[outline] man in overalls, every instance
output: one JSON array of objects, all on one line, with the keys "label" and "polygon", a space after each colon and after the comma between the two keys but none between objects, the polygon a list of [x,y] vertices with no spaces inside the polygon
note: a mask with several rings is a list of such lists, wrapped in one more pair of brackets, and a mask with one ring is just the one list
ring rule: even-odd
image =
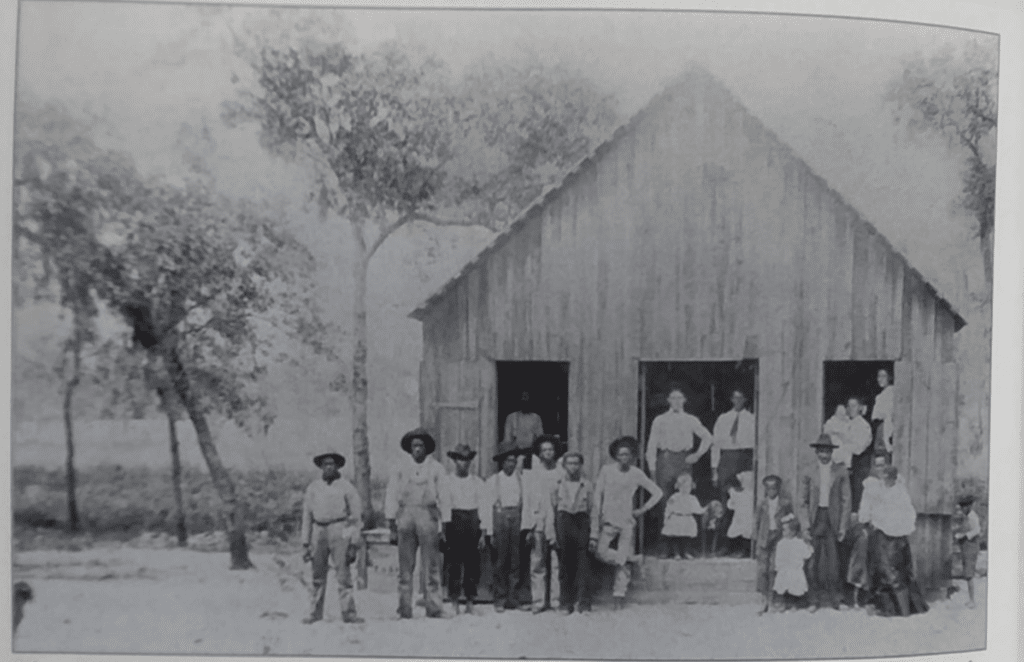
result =
[{"label": "man in overalls", "polygon": [[416,555],[419,550],[426,575],[425,605],[427,618],[444,618],[440,588],[442,558],[439,545],[444,541],[443,525],[451,521],[451,509],[448,491],[445,487],[445,471],[442,465],[430,456],[436,450],[436,442],[428,432],[422,429],[416,429],[404,435],[400,443],[402,449],[410,455],[411,462],[402,463],[394,469],[388,483],[385,498],[385,514],[399,549],[399,599],[398,616],[403,619],[412,618],[413,580],[416,563]]},{"label": "man in overalls", "polygon": [[338,472],[345,463],[343,455],[331,452],[316,456],[312,462],[322,470],[322,477],[309,485],[305,493],[302,515],[301,538],[304,548],[304,560],[312,562],[312,601],[311,612],[302,622],[307,624],[322,620],[329,562],[332,556],[335,564],[343,621],[347,623],[364,622],[356,614],[356,608],[352,593],[352,583],[349,568],[349,548],[354,534],[358,534],[361,527],[361,500],[354,486]]}]

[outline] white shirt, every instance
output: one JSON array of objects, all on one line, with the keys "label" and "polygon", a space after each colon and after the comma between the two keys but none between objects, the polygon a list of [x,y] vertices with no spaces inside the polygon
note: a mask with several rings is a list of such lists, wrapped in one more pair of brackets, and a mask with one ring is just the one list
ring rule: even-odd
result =
[{"label": "white shirt", "polygon": [[887,488],[882,482],[874,491],[871,521],[874,526],[888,536],[893,537],[908,536],[914,532],[916,524],[916,511],[912,504],[910,496],[905,486],[899,483]]},{"label": "white shirt", "polygon": [[502,471],[495,474],[494,480],[496,485],[496,506],[502,508],[516,507],[522,505],[522,490],[521,475],[515,473],[510,477]]},{"label": "white shirt", "polygon": [[694,450],[694,435],[698,436],[701,440],[712,441],[713,437],[697,417],[683,411],[675,412],[670,410],[654,418],[648,442],[646,457],[649,467],[653,470],[655,466],[658,450],[665,450],[675,452],[688,452]]},{"label": "white shirt", "polygon": [[546,524],[545,520],[549,510],[553,492],[559,480],[565,475],[565,471],[560,461],[556,461],[555,465],[550,469],[546,468],[541,461],[537,459],[531,469],[523,473],[523,486],[525,493],[524,506],[521,524],[523,530],[532,530],[543,531]]},{"label": "white shirt", "polygon": [[838,431],[842,444],[841,448],[834,451],[834,458],[836,453],[845,458],[847,453],[851,456],[859,455],[869,448],[872,442],[872,433],[870,424],[860,415],[848,420],[845,426]]},{"label": "white shirt", "polygon": [[455,510],[477,510],[480,521],[481,530],[488,535],[491,531],[491,526],[493,518],[492,506],[483,480],[476,475],[470,474],[465,477],[460,477],[453,473],[447,476],[446,486],[450,494],[451,508]]},{"label": "white shirt", "polygon": [[[749,411],[745,409],[738,412],[731,410],[722,414],[718,417],[714,426],[713,436],[714,438],[711,450],[711,466],[716,469],[720,462],[721,450],[728,450],[751,449],[755,447],[756,425],[755,416]],[[731,435],[732,428],[738,417],[739,422],[735,439]]]},{"label": "white shirt", "polygon": [[963,532],[958,532],[953,535],[956,540],[971,540],[977,538],[981,533],[981,529],[980,520],[976,512],[972,509],[970,513],[967,514],[966,518],[967,530]]},{"label": "white shirt", "polygon": [[892,416],[894,405],[894,390],[892,385],[887,386],[876,396],[871,415],[872,420],[890,421]]},{"label": "white shirt", "polygon": [[828,507],[831,484],[832,463],[821,463],[819,460],[819,482],[820,486],[819,499],[819,507]]},{"label": "white shirt", "polygon": [[852,453],[846,442],[846,433],[849,427],[850,419],[845,413],[835,414],[826,421],[822,432],[829,435],[835,445],[840,446],[833,451],[833,463],[837,463],[844,464],[847,468],[851,468],[852,464]]},{"label": "white shirt", "polygon": [[776,520],[776,515],[779,504],[779,497],[767,499],[768,521],[768,530],[773,531],[777,529]]}]

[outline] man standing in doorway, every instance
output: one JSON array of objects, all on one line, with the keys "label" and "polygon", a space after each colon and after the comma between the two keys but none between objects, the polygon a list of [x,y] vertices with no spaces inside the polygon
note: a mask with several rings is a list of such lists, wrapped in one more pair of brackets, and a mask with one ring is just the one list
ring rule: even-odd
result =
[{"label": "man standing in doorway", "polygon": [[411,456],[411,462],[398,464],[390,477],[385,494],[385,516],[399,547],[399,618],[412,619],[413,578],[418,550],[427,576],[425,602],[427,616],[431,618],[444,617],[440,588],[441,563],[440,545],[444,540],[443,526],[451,521],[450,495],[446,485],[446,473],[442,465],[430,456],[436,448],[436,442],[426,430],[416,429],[403,436],[400,443],[402,449]]},{"label": "man standing in doorway", "polygon": [[512,446],[516,448],[522,458],[518,468],[524,468],[529,469],[532,465],[532,450],[535,442],[544,432],[542,419],[537,413],[533,412],[530,403],[530,395],[529,391],[522,391],[519,410],[508,415],[505,420],[503,438],[501,442],[501,446]]},{"label": "man standing in doorway", "polygon": [[[673,387],[668,396],[669,410],[657,416],[653,421],[646,451],[646,459],[649,471],[663,495],[670,495],[674,490],[674,485],[679,474],[690,469],[691,465],[698,460],[702,452],[694,452],[694,436],[699,437],[701,441],[701,448],[706,451],[712,440],[712,435],[698,418],[684,411],[686,399],[681,389]],[[660,502],[655,509],[655,518],[660,522],[664,506]]]},{"label": "man standing in doorway", "polygon": [[872,433],[871,426],[863,416],[864,410],[861,398],[854,396],[847,399],[847,415],[849,419],[845,428],[841,433],[844,454],[851,457],[850,466],[850,481],[852,493],[852,507],[855,512],[859,508],[863,487],[863,481],[871,474],[872,450]]},{"label": "man standing in doorway", "polygon": [[726,500],[725,487],[733,477],[742,472],[753,470],[753,459],[756,430],[755,416],[746,408],[747,402],[746,395],[737,388],[731,395],[732,408],[718,417],[713,430],[713,441],[709,443],[702,443],[697,452],[698,458],[702,456],[710,445],[711,455],[712,480],[722,492],[722,500]]}]

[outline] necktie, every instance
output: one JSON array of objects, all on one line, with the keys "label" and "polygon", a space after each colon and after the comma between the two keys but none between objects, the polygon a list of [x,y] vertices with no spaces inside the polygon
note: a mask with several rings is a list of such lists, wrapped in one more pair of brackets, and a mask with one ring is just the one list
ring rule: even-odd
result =
[{"label": "necktie", "polygon": [[740,413],[737,412],[732,425],[730,433],[731,438],[734,446],[736,445],[738,432],[739,420]]}]

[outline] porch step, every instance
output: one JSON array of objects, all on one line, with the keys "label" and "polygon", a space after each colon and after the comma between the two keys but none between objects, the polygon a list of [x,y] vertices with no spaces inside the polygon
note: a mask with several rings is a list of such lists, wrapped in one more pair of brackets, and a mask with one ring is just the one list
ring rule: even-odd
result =
[{"label": "porch step", "polygon": [[759,598],[756,592],[756,562],[750,559],[708,558],[684,560],[645,558],[638,577],[634,577],[633,583],[638,601],[655,603],[666,602],[690,602],[704,604],[744,604],[757,602]]}]

